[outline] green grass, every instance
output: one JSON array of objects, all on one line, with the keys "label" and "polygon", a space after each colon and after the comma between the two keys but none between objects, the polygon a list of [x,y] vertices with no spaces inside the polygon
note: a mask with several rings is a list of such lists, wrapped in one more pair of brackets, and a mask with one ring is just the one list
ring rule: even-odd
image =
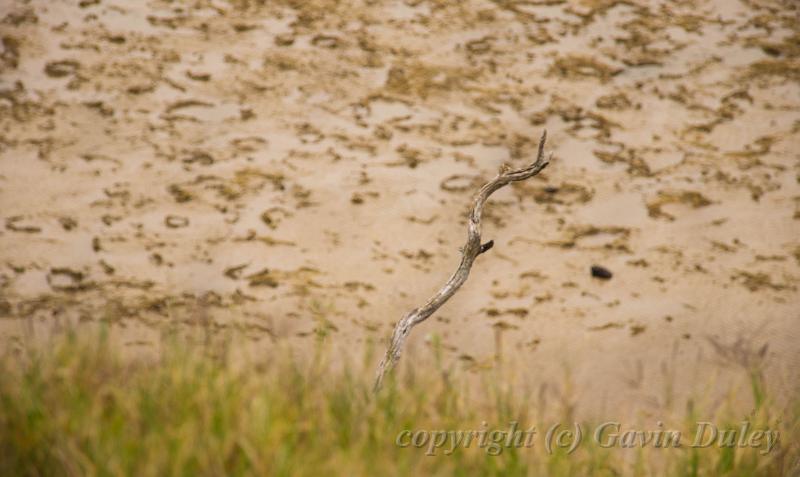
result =
[{"label": "green grass", "polygon": [[[505,429],[513,419],[522,427],[545,422],[520,386],[484,376],[479,387],[467,375],[432,364],[429,371],[406,372],[389,382],[378,396],[371,394],[371,372],[364,372],[364,363],[337,363],[319,349],[307,360],[296,359],[287,351],[275,351],[267,363],[231,358],[233,344],[212,348],[173,337],[164,341],[157,357],[123,359],[104,334],[88,339],[69,333],[44,347],[28,347],[14,353],[6,351],[0,362],[0,475],[363,475],[709,475],[785,475],[797,463],[797,404],[791,412],[774,413],[763,385],[754,383],[756,406],[745,416],[724,405],[713,415],[716,422],[737,427],[742,419],[782,431],[780,445],[766,456],[757,449],[704,448],[656,449],[605,449],[586,438],[572,455],[559,448],[550,456],[543,448],[543,428],[530,448],[503,448],[497,457],[474,445],[444,456],[444,448],[427,457],[425,448],[399,447],[394,442],[403,429],[478,429],[484,420],[490,429]],[[682,423],[689,430],[701,413],[689,402]],[[594,423],[583,423],[586,430]]]}]

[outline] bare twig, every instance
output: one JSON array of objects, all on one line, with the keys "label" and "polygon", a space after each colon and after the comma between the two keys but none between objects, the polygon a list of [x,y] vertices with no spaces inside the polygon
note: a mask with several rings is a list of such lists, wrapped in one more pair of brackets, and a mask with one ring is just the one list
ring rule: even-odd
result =
[{"label": "bare twig", "polygon": [[475,196],[468,223],[468,235],[466,243],[462,249],[462,257],[458,268],[445,284],[426,304],[407,313],[395,326],[388,349],[378,367],[374,387],[376,392],[380,389],[385,375],[391,371],[399,360],[404,343],[412,328],[428,318],[446,302],[466,281],[473,263],[477,256],[492,248],[493,241],[481,244],[481,218],[483,206],[491,194],[512,182],[521,181],[536,175],[548,165],[552,156],[545,157],[544,150],[546,139],[546,130],[540,138],[536,160],[528,167],[512,171],[504,164],[497,176],[483,186]]}]

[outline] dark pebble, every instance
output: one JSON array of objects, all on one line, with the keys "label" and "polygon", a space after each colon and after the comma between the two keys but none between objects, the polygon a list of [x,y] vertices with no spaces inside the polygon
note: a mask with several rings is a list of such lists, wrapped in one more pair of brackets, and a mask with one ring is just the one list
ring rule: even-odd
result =
[{"label": "dark pebble", "polygon": [[611,279],[613,275],[611,271],[604,267],[597,265],[593,265],[591,268],[591,276],[605,280]]}]

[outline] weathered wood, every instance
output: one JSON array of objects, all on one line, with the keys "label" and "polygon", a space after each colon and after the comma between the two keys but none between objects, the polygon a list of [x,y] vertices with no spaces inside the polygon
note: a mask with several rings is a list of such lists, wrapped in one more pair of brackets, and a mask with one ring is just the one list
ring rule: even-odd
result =
[{"label": "weathered wood", "polygon": [[477,256],[492,248],[493,240],[481,245],[481,216],[484,205],[492,193],[512,182],[525,180],[538,174],[549,164],[552,156],[546,157],[544,151],[546,139],[546,131],[544,131],[539,142],[537,157],[531,165],[525,168],[513,170],[504,165],[497,176],[484,185],[475,196],[468,222],[468,235],[466,243],[461,250],[462,254],[461,262],[455,272],[440,290],[426,303],[422,307],[413,309],[397,322],[388,347],[377,369],[374,388],[376,392],[380,389],[384,378],[396,365],[400,357],[404,343],[412,328],[427,319],[447,301],[466,281],[473,263]]}]

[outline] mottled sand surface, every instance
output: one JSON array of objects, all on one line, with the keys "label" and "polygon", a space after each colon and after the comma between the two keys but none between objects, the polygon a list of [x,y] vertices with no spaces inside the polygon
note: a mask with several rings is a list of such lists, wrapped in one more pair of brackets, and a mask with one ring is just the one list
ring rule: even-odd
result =
[{"label": "mottled sand surface", "polygon": [[[697,393],[759,364],[779,392],[797,392],[800,372],[800,15],[797,2],[716,0],[652,1],[601,0],[475,1],[207,1],[2,1],[0,22],[0,339],[6,348],[45,336],[68,323],[110,323],[128,352],[145,353],[156,346],[165,327],[243,332],[256,352],[284,343],[307,350],[320,338],[359,357],[369,343],[379,349],[399,316],[426,300],[454,271],[465,236],[465,216],[472,194],[505,163],[520,168],[533,158],[539,133],[546,128],[554,161],[542,175],[496,193],[485,212],[484,237],[496,246],[478,259],[463,290],[410,336],[411,356],[430,363],[432,343],[441,343],[446,361],[476,373],[510,361],[561,396],[572,382],[577,406],[614,402],[645,409],[658,409],[675,389]],[[610,280],[590,276],[592,264],[612,271]]]}]

